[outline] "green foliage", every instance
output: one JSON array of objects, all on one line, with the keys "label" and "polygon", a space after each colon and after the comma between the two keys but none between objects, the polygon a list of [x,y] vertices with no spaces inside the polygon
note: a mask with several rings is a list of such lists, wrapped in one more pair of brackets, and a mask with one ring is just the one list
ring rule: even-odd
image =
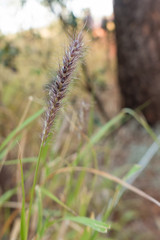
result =
[{"label": "green foliage", "polygon": [[38,117],[44,112],[44,109],[42,109],[40,110],[33,115],[27,119],[20,125],[11,132],[0,146],[0,151],[2,151],[9,142],[22,130],[29,124]]},{"label": "green foliage", "polygon": [[11,189],[7,191],[3,194],[0,196],[0,207],[9,199],[15,194],[17,189],[15,188],[13,189]]},{"label": "green foliage", "polygon": [[14,45],[12,42],[9,42],[4,40],[1,42],[0,57],[0,63],[4,65],[6,67],[10,69],[15,72],[16,70],[17,72],[17,69],[15,65],[15,59],[16,57],[20,52],[19,48],[15,46]]},{"label": "green foliage", "polygon": [[19,159],[20,163],[21,175],[21,181],[22,197],[22,202],[21,217],[21,232],[20,230],[21,236],[21,240],[26,240],[27,233],[26,218],[25,203],[25,192],[24,181],[23,168],[22,164],[21,159]]},{"label": "green foliage", "polygon": [[109,230],[107,229],[110,229],[110,225],[108,225],[105,223],[92,219],[85,217],[79,217],[81,216],[77,217],[68,216],[64,218],[67,219],[68,219],[75,222],[82,224],[86,226],[88,226],[96,231],[103,233],[105,233]]},{"label": "green foliage", "polygon": [[[30,223],[32,231],[28,233],[28,240],[31,235],[38,240],[45,238],[52,239],[64,238],[66,240],[81,240],[122,239],[126,232],[129,240],[132,236],[129,223],[136,220],[139,209],[127,207],[128,202],[125,198],[121,199],[127,189],[123,185],[95,176],[84,170],[77,172],[73,170],[77,167],[84,167],[110,173],[129,183],[132,178],[141,176],[144,166],[139,166],[139,158],[135,164],[129,161],[122,166],[117,166],[117,161],[112,169],[111,156],[114,150],[118,129],[132,117],[136,119],[154,141],[159,145],[159,141],[156,135],[143,118],[136,112],[130,109],[125,109],[107,122],[103,121],[93,102],[92,96],[84,91],[85,77],[81,74],[77,84],[71,89],[68,101],[73,104],[69,107],[64,107],[55,124],[54,141],[51,137],[51,143],[42,150],[40,155],[41,161],[35,170],[39,148],[41,127],[40,119],[44,111],[43,106],[42,88],[48,76],[54,75],[56,67],[52,60],[57,60],[58,47],[64,45],[64,36],[60,31],[60,27],[51,27],[52,33],[51,37],[45,39],[38,33],[31,31],[16,35],[16,46],[20,51],[14,58],[18,71],[14,75],[1,61],[0,72],[2,80],[0,87],[1,95],[1,120],[0,127],[2,131],[0,150],[0,167],[6,171],[5,181],[9,190],[3,190],[0,199],[0,206],[2,211],[0,216],[3,226],[12,215],[6,207],[12,203],[12,197],[18,196],[22,204],[21,213],[14,218],[4,232],[3,238],[9,239],[16,219],[21,219],[21,227],[17,235],[17,239],[27,239],[27,233]],[[101,86],[109,86],[109,78],[113,76],[115,62],[112,62],[110,71],[106,70],[105,47],[99,42],[93,41],[90,49],[95,53],[87,57],[88,71],[95,78],[94,87],[99,94]],[[27,99],[29,95],[33,95],[34,103],[31,107],[27,117],[19,124]],[[17,143],[21,140],[25,141],[22,160],[17,157]],[[34,175],[37,176],[31,193],[31,183]],[[12,172],[17,174],[21,172],[21,177],[12,178]],[[89,108],[82,108],[82,100],[88,104]],[[11,179],[15,179],[15,187],[10,186]],[[103,100],[105,104],[112,102],[111,95],[109,100]],[[32,202],[29,212],[28,218],[28,202]],[[108,96],[107,88],[102,92]],[[50,69],[53,69],[53,73],[49,75]],[[12,169],[8,174],[7,169]],[[67,172],[67,168],[73,168]],[[119,160],[119,154],[116,159]],[[21,160],[19,169],[19,160]]]}]

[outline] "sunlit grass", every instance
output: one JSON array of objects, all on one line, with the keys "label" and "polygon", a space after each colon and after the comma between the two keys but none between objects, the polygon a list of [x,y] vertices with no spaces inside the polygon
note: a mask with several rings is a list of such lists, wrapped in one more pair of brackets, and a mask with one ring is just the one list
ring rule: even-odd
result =
[{"label": "sunlit grass", "polygon": [[[71,103],[70,107],[64,106],[55,123],[54,137],[46,150],[42,153],[42,160],[39,166],[38,180],[35,184],[35,194],[33,198],[33,205],[29,222],[31,227],[29,234],[33,239],[75,239],[80,240],[109,239],[110,229],[119,235],[124,223],[135,217],[135,212],[122,212],[119,219],[112,219],[112,215],[118,207],[119,201],[125,191],[129,189],[145,201],[149,200],[154,204],[159,206],[159,202],[139,189],[129,184],[129,180],[134,176],[138,177],[146,166],[127,165],[117,168],[115,172],[111,172],[109,167],[110,153],[114,147],[111,135],[116,135],[117,131],[128,119],[128,114],[132,115],[142,126],[152,141],[159,143],[156,135],[139,114],[129,109],[124,110],[107,122],[102,119],[92,98],[85,90],[84,85],[85,77],[78,73],[78,82],[70,93],[67,101]],[[2,191],[0,198],[0,219],[1,229],[0,238],[4,237],[9,238],[14,233],[18,239],[26,239],[28,211],[31,187],[35,170],[40,143],[41,121],[45,94],[42,89],[45,82],[51,72],[55,72],[58,55],[65,42],[64,35],[59,28],[52,28],[53,34],[50,39],[41,38],[32,32],[27,32],[15,37],[14,42],[20,49],[22,53],[15,59],[18,69],[17,73],[13,73],[4,67],[0,66],[0,75],[2,79],[0,87],[2,104],[0,111],[2,116],[0,126],[2,130],[0,150],[0,169],[11,170],[4,180],[8,185],[8,190]],[[115,77],[113,70],[115,66],[115,59],[111,61],[111,69],[106,68],[106,56],[107,46],[102,47],[101,41],[93,41],[88,52],[87,62],[88,70],[98,93],[102,83],[106,86],[113,87],[113,83],[107,76]],[[29,96],[33,96],[32,103],[27,110]],[[14,179],[14,187],[10,187],[10,179]],[[102,97],[108,92],[106,87]],[[111,114],[115,113],[115,109]],[[123,205],[123,198],[121,204]]]}]

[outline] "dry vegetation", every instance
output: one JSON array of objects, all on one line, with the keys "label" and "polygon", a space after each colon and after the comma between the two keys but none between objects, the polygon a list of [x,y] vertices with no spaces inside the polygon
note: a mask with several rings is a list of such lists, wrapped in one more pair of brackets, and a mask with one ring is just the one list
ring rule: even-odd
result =
[{"label": "dry vegetation", "polygon": [[[159,210],[157,206],[136,194],[127,191],[117,205],[115,199],[121,190],[114,181],[110,181],[102,176],[98,176],[77,168],[77,166],[89,169],[98,169],[104,172],[108,172],[122,179],[147,151],[153,140],[135,119],[118,128],[124,121],[118,121],[111,125],[108,129],[103,127],[119,112],[119,96],[116,81],[116,59],[114,35],[105,35],[100,38],[92,38],[89,33],[85,33],[85,42],[89,46],[83,61],[75,75],[78,79],[71,89],[67,100],[70,104],[65,104],[58,117],[55,125],[54,138],[49,147],[47,156],[40,166],[38,187],[36,189],[35,203],[31,220],[30,239],[39,239],[43,235],[42,239],[71,239],[87,240],[116,239],[158,240],[160,228]],[[31,116],[35,116],[36,112],[43,108],[45,96],[44,86],[55,73],[67,42],[66,37],[58,23],[47,29],[37,30],[20,33],[14,36],[2,37],[0,46],[8,42],[19,49],[19,53],[13,61],[17,71],[13,71],[10,67],[4,66],[3,61],[0,65],[0,143],[4,141],[12,130],[21,125],[24,120]],[[21,177],[18,157],[22,157],[24,171],[26,198],[26,204],[28,208],[29,193],[33,178],[36,160],[40,144],[40,136],[42,129],[42,120],[40,114],[37,118],[25,127],[12,138],[1,152],[0,191],[0,239],[19,239],[20,229],[20,212],[22,197],[20,182]],[[135,182],[136,186],[157,199],[160,198],[156,183],[159,179],[158,175],[159,167],[156,157],[154,163],[150,163],[145,171],[140,176],[141,181]],[[106,234],[99,233],[66,218],[68,213],[94,218],[111,224],[111,230]],[[40,190],[42,186],[59,199],[60,203],[47,196]],[[103,110],[95,97],[98,95],[103,106]],[[47,227],[43,234],[43,226]],[[91,85],[92,91],[87,87]],[[84,70],[82,64],[86,64]],[[104,109],[106,116],[102,114]],[[89,144],[92,140],[95,144]],[[160,129],[156,128],[157,134]]]}]

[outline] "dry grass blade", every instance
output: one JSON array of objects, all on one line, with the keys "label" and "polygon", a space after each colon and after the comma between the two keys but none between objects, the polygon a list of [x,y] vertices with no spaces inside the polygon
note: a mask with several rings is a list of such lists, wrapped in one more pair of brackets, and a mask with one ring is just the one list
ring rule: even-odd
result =
[{"label": "dry grass blade", "polygon": [[18,215],[20,211],[21,210],[17,209],[16,210],[12,212],[12,213],[4,224],[2,228],[1,229],[0,235],[0,239],[2,239],[5,233],[9,228],[15,219]]},{"label": "dry grass blade", "polygon": [[141,190],[132,185],[131,185],[117,177],[112,175],[112,174],[98,170],[93,168],[79,167],[65,167],[67,168],[62,168],[51,174],[47,179],[47,180],[53,177],[53,175],[67,172],[76,171],[84,171],[100,176],[108,179],[121,185],[125,187],[131,191],[148,200],[153,203],[159,207],[160,207],[160,202],[154,198],[150,196]]},{"label": "dry grass blade", "polygon": [[[20,119],[19,124],[18,122],[18,127],[22,124],[25,119],[30,108],[31,104],[33,100],[33,98],[34,97],[30,96],[27,104],[24,110],[24,112],[21,118]],[[12,140],[9,144],[8,149],[3,159],[2,158],[2,162],[0,168],[0,173],[2,169],[5,162],[7,158],[10,147],[11,146],[13,141]]]}]

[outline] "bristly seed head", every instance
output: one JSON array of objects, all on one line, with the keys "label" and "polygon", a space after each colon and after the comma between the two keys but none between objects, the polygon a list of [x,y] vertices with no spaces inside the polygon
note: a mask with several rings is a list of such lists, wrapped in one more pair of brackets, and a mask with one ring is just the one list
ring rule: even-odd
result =
[{"label": "bristly seed head", "polygon": [[84,45],[82,32],[81,32],[73,38],[70,45],[63,58],[63,67],[59,66],[59,70],[57,72],[56,80],[52,80],[48,88],[49,97],[48,104],[48,108],[46,112],[42,137],[42,142],[44,145],[48,137],[51,132],[54,121],[55,118],[61,104],[62,100],[65,96],[73,75],[73,73],[77,65],[78,61],[81,57],[83,52]]}]

